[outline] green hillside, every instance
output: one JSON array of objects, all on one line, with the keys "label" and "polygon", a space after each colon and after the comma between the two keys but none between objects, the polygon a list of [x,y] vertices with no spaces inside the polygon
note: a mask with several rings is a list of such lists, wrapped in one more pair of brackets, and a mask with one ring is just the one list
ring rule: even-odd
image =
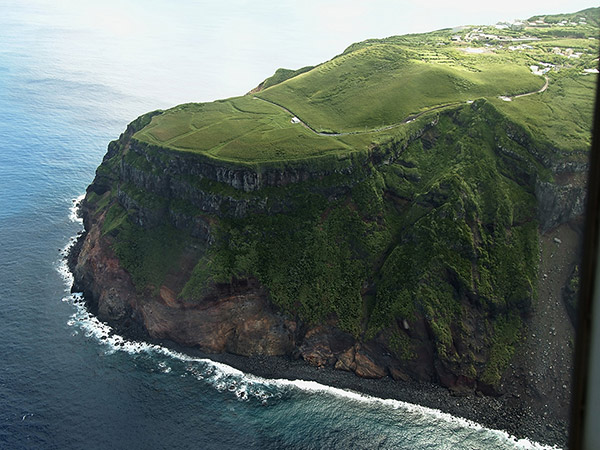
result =
[{"label": "green hillside", "polygon": [[[589,144],[589,132],[584,124],[590,123],[595,77],[591,70],[597,67],[598,44],[597,33],[598,7],[575,14],[531,17],[525,27],[503,26],[471,27],[366,41],[351,45],[343,53],[320,65],[296,70],[280,69],[250,93],[244,96],[209,103],[180,105],[155,117],[147,127],[136,134],[135,138],[148,143],[177,150],[202,153],[216,159],[252,163],[308,158],[330,154],[343,154],[366,150],[370,144],[383,142],[398,134],[415,115],[440,107],[450,107],[481,98],[492,100],[497,107],[551,146],[567,150],[582,150]],[[303,123],[291,123],[294,115]],[[547,76],[548,90],[536,93],[545,86]]]},{"label": "green hillside", "polygon": [[310,130],[290,122],[290,115],[276,106],[249,96],[245,96],[211,103],[181,105],[153,118],[151,124],[137,134],[136,138],[149,143],[185,151],[201,152],[217,159],[240,161],[255,161],[304,158],[334,152],[349,152],[353,149],[340,140],[333,137],[318,136]]},{"label": "green hillside", "polygon": [[343,132],[377,128],[401,122],[408,116],[435,106],[500,95],[515,95],[540,89],[544,83],[543,78],[533,75],[524,61],[508,62],[503,56],[494,54],[476,55],[458,51],[454,48],[442,51],[432,47],[410,46],[382,43],[361,48],[345,53],[311,71],[262,92],[259,96],[291,109],[297,116],[318,131]]}]

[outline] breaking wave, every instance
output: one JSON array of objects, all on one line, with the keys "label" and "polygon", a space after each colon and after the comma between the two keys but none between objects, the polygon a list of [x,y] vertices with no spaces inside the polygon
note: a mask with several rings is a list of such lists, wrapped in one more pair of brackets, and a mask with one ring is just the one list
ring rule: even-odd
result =
[{"label": "breaking wave", "polygon": [[[68,294],[62,300],[74,306],[74,311],[66,324],[74,328],[73,335],[83,334],[87,338],[93,339],[103,350],[106,355],[122,352],[136,356],[145,356],[157,372],[172,374],[176,365],[179,376],[191,376],[206,383],[221,392],[228,393],[245,402],[256,401],[266,405],[293,395],[294,391],[312,394],[323,394],[337,399],[395,410],[401,410],[417,422],[437,423],[469,430],[484,432],[504,447],[526,450],[560,450],[554,446],[546,446],[527,439],[518,439],[504,431],[487,428],[473,421],[462,418],[434,409],[393,399],[385,399],[325,385],[313,381],[281,379],[269,379],[245,373],[228,365],[205,358],[195,357],[155,344],[127,339],[114,332],[112,328],[99,320],[86,309],[82,293],[70,293],[74,278],[67,265],[65,257],[58,265],[58,270],[65,282],[65,290]],[[72,221],[82,224],[82,220],[77,214],[78,203],[83,199],[83,195],[73,201],[70,213],[70,217]],[[62,250],[62,254],[67,254],[78,238],[73,236]]]}]

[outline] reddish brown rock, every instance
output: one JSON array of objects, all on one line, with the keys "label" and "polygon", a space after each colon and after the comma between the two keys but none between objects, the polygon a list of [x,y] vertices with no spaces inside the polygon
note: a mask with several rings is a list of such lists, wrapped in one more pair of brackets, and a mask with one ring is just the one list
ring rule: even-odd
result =
[{"label": "reddish brown rock", "polygon": [[[76,263],[72,269],[77,289],[85,292],[87,298],[93,300],[95,308],[100,318],[104,320],[120,320],[126,318],[131,312],[131,306],[134,302],[136,293],[135,288],[128,273],[120,267],[119,261],[110,247],[106,238],[101,236],[101,225],[91,226],[82,244]],[[104,216],[99,218],[102,222]]]},{"label": "reddish brown rock", "polygon": [[144,302],[139,309],[145,328],[151,336],[170,339],[187,346],[198,346],[207,351],[217,353],[227,352],[243,355],[285,355],[293,352],[295,341],[293,333],[286,325],[282,316],[274,311],[262,290],[252,287],[241,288],[237,294],[193,305],[177,303],[173,306],[163,304],[155,300]]},{"label": "reddish brown rock", "polygon": [[378,364],[366,353],[358,349],[355,354],[355,360],[356,366],[355,373],[359,376],[365,378],[381,378],[387,376],[387,370],[382,366]]},{"label": "reddish brown rock", "polygon": [[354,372],[356,369],[355,354],[355,350],[353,346],[345,352],[339,355],[336,363],[335,364],[335,368],[339,370],[343,370],[351,372]]},{"label": "reddish brown rock", "polygon": [[326,328],[323,326],[318,326],[308,330],[305,335],[300,350],[303,359],[310,364],[317,367],[321,367],[333,364],[335,358],[331,349]]},{"label": "reddish brown rock", "polygon": [[100,216],[84,239],[74,269],[76,289],[84,291],[86,298],[97,312],[100,319],[112,322],[139,322],[151,337],[170,339],[186,346],[197,346],[208,352],[228,352],[243,355],[290,355],[296,347],[295,336],[296,324],[279,313],[269,300],[265,292],[256,282],[246,281],[223,286],[215,286],[202,301],[187,304],[178,298],[172,286],[162,285],[157,295],[137,293],[128,273],[122,269],[110,245],[110,238],[101,235],[101,225],[104,217]]}]

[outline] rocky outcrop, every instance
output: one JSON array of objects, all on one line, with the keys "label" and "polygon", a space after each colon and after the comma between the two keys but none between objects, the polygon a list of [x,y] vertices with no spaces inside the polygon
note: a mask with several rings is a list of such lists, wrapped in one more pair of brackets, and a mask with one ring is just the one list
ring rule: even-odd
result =
[{"label": "rocky outcrop", "polygon": [[198,346],[208,352],[220,353],[227,352],[242,355],[288,355],[294,351],[296,344],[296,323],[287,319],[274,308],[263,289],[256,282],[243,280],[230,285],[217,285],[212,288],[201,302],[187,303],[179,299],[171,286],[165,284],[155,293],[137,291],[129,275],[121,266],[110,245],[110,238],[102,235],[101,231],[104,215],[100,215],[91,225],[89,215],[85,222],[90,224],[89,230],[82,238],[70,260],[75,282],[73,290],[83,292],[86,300],[101,320],[107,321],[123,331],[141,326],[150,337],[169,339],[188,346]]},{"label": "rocky outcrop", "polygon": [[[132,318],[132,308],[136,299],[136,291],[130,276],[121,266],[118,259],[106,241],[101,240],[101,227],[98,222],[90,223],[90,218],[84,215],[87,232],[80,239],[79,245],[75,247],[76,253],[71,255],[70,262],[75,282],[72,290],[83,292],[86,299],[91,302],[92,309],[102,320],[111,320],[120,321]],[[104,214],[98,218],[100,225],[104,218]]]},{"label": "rocky outcrop", "polygon": [[244,356],[261,355],[290,355],[295,347],[294,323],[286,320],[283,315],[274,310],[265,293],[256,285],[243,283],[231,286],[217,287],[212,295],[197,304],[188,304],[178,301],[175,296],[169,297],[163,293],[158,298],[142,302],[136,307],[145,328],[152,337],[169,339],[187,346],[197,346],[208,352],[215,353],[227,352]]},{"label": "rocky outcrop", "polygon": [[166,176],[191,177],[197,182],[204,179],[223,184],[236,190],[247,193],[269,187],[281,187],[334,174],[348,174],[352,172],[354,162],[349,158],[336,158],[337,162],[326,165],[318,165],[312,168],[305,164],[283,163],[279,166],[257,167],[240,164],[229,164],[222,161],[213,160],[207,156],[171,150],[153,146],[135,139],[130,139],[129,150],[145,160],[152,167],[156,169],[156,173],[162,174]]},{"label": "rocky outcrop", "polygon": [[586,187],[584,183],[568,183],[560,184],[553,182],[548,182],[537,180],[535,187],[535,192],[538,203],[538,217],[541,231],[545,232],[557,226],[570,221],[584,213],[586,193]]}]

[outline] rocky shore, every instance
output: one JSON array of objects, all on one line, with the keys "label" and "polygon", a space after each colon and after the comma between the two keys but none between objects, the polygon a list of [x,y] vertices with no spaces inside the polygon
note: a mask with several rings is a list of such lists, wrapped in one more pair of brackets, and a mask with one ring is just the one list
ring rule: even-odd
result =
[{"label": "rocky shore", "polygon": [[[518,383],[506,393],[500,396],[486,396],[479,393],[465,393],[459,394],[434,383],[411,380],[402,381],[395,380],[388,376],[377,379],[362,378],[348,371],[336,370],[330,367],[318,367],[312,366],[302,359],[288,356],[242,356],[229,353],[206,353],[197,348],[184,346],[170,340],[152,338],[142,325],[125,319],[109,321],[115,333],[130,339],[158,344],[191,356],[206,358],[227,364],[246,373],[270,379],[283,379],[315,381],[324,385],[350,390],[380,398],[394,399],[431,408],[476,422],[489,428],[502,430],[519,439],[528,439],[547,445],[565,448],[567,443],[567,424],[563,418],[556,415],[544,414],[544,410],[532,408],[532,402],[527,400],[530,394],[523,385]],[[72,271],[86,235],[82,234],[68,256],[69,265]],[[96,304],[86,298],[86,305],[95,313]]]},{"label": "rocky shore", "polygon": [[325,367],[319,368],[309,365],[303,360],[280,356],[241,356],[228,353],[216,354],[208,354],[196,348],[184,347],[172,341],[150,338],[141,327],[126,327],[118,323],[112,324],[114,332],[132,340],[144,341],[163,346],[178,352],[227,364],[246,373],[269,379],[282,379],[314,381],[324,385],[357,392],[384,399],[393,399],[439,410],[446,413],[478,423],[488,428],[506,431],[510,435],[518,439],[526,439],[550,446],[566,448],[568,430],[565,423],[556,417],[536,413],[519,401],[521,395],[516,391],[511,394],[498,397],[471,394],[467,395],[457,395],[448,389],[432,383],[412,381],[396,381],[389,377],[378,379],[368,379],[359,377],[352,373]]},{"label": "rocky shore", "polygon": [[[565,224],[541,235],[540,297],[531,320],[527,325],[523,342],[502,381],[502,388],[493,395],[485,395],[479,390],[453,390],[428,381],[418,381],[413,377],[393,377],[394,373],[358,373],[369,368],[376,371],[381,365],[358,363],[359,348],[354,352],[354,370],[325,363],[319,364],[309,358],[327,356],[322,340],[316,339],[311,348],[282,352],[277,356],[263,356],[273,349],[269,330],[275,326],[264,321],[265,311],[257,312],[261,328],[248,333],[260,334],[258,341],[242,332],[245,327],[236,327],[236,344],[227,343],[222,349],[219,338],[201,350],[194,342],[187,343],[178,335],[171,339],[169,334],[160,334],[165,322],[155,315],[165,309],[170,324],[179,322],[175,309],[166,308],[169,298],[163,299],[149,310],[145,321],[127,309],[127,302],[140,302],[126,275],[105,245],[100,244],[101,240],[90,239],[98,227],[80,235],[68,258],[69,266],[75,277],[74,289],[87,291],[87,307],[102,320],[107,320],[117,333],[128,338],[160,344],[184,353],[225,363],[245,372],[272,379],[277,378],[310,380],[326,385],[355,391],[381,398],[389,398],[425,406],[479,423],[491,429],[503,430],[519,439],[525,438],[544,444],[563,448],[567,446],[572,346],[574,331],[561,298],[567,275],[578,258],[579,238],[575,224]],[[252,351],[254,347],[238,347],[257,341],[266,349],[262,355]],[[90,273],[76,267],[83,260],[93,269]],[[221,330],[205,329],[207,337],[222,335]],[[86,286],[85,278],[91,276],[95,283]],[[218,325],[221,319],[218,314],[213,322]],[[95,292],[99,284],[106,288]],[[142,303],[137,310],[144,314]],[[186,327],[195,326],[192,320]],[[364,358],[369,363],[374,359]]]},{"label": "rocky shore", "polygon": [[376,380],[361,378],[351,373],[327,368],[318,368],[311,366],[300,360],[295,360],[283,357],[243,357],[230,354],[208,355],[194,349],[182,348],[170,342],[162,342],[162,344],[194,356],[206,357],[216,361],[225,363],[245,372],[272,379],[283,378],[293,380],[297,379],[313,381],[326,385],[355,391],[380,398],[394,399],[435,409],[482,424],[488,428],[502,430],[519,439],[527,439],[547,445],[566,448],[568,430],[564,422],[555,417],[548,417],[541,414],[536,414],[518,401],[518,392],[498,397],[478,395],[455,395],[449,390],[433,383],[410,381],[398,382],[388,377]]}]

